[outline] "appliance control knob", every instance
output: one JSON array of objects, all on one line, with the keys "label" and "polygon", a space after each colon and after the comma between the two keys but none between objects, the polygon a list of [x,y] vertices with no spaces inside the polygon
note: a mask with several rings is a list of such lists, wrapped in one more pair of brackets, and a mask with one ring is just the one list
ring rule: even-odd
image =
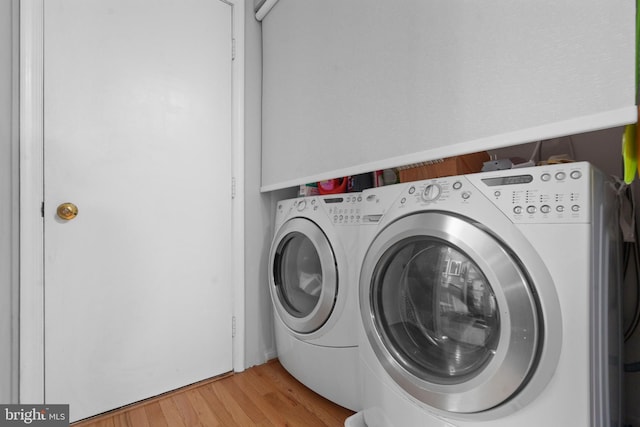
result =
[{"label": "appliance control knob", "polygon": [[439,185],[435,184],[428,184],[425,188],[421,195],[423,200],[428,201],[434,201],[438,199],[440,197],[441,193],[441,189]]},{"label": "appliance control knob", "polygon": [[304,210],[306,207],[306,202],[305,200],[301,200],[297,205],[297,210],[300,211]]}]

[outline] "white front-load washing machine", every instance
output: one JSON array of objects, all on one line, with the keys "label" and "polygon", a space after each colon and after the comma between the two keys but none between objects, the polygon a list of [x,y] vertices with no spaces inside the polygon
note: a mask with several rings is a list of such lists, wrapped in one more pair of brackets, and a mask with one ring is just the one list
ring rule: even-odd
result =
[{"label": "white front-load washing machine", "polygon": [[620,278],[615,191],[605,177],[588,163],[581,162],[440,178],[363,191],[359,304],[361,315],[360,336],[362,411],[345,424],[373,427],[483,426],[500,427],[578,426],[585,427],[621,426],[620,370],[621,354],[619,295]]},{"label": "white front-load washing machine", "polygon": [[356,327],[358,322],[357,298],[358,286],[355,260],[358,226],[361,221],[360,205],[361,193],[348,193],[324,196],[314,196],[281,201],[277,203],[275,230],[269,257],[269,282],[274,311],[275,334],[278,357],[283,367],[302,383],[324,397],[340,405],[353,410],[361,409],[358,383],[358,360]]}]

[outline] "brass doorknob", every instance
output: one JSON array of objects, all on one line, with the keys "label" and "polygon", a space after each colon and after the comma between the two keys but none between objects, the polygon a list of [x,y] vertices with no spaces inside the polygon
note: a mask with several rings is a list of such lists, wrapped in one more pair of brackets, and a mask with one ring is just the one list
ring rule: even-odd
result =
[{"label": "brass doorknob", "polygon": [[72,203],[67,202],[58,206],[57,213],[58,217],[64,220],[70,220],[75,218],[78,214],[78,210],[77,206]]}]

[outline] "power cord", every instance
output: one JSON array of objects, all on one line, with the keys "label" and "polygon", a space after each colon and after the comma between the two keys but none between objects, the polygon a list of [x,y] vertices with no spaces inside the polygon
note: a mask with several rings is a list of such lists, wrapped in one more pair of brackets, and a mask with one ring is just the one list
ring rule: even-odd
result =
[{"label": "power cord", "polygon": [[[635,274],[635,301],[632,319],[628,326],[624,327],[624,332],[623,336],[625,344],[633,337],[640,323],[640,252],[638,246],[640,240],[637,225],[635,219],[635,198],[631,186],[626,184],[621,180],[615,177],[619,204],[619,210],[620,214],[619,221],[620,229],[623,239],[623,283],[627,285],[631,274]],[[640,362],[624,363],[624,372],[640,372]]]},{"label": "power cord", "polygon": [[638,230],[635,219],[635,198],[631,187],[618,179],[618,193],[620,209],[620,216],[619,221],[623,239],[623,283],[627,284],[631,274],[635,273],[636,277],[634,282],[636,286],[635,298],[635,302],[632,319],[629,325],[624,328],[624,342],[627,342],[634,334],[640,323],[640,276],[640,252],[638,248],[639,237]]}]

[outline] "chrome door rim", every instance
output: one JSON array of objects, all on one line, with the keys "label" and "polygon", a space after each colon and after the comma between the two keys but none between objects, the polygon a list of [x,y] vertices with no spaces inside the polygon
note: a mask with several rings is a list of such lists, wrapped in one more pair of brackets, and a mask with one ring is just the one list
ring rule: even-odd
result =
[{"label": "chrome door rim", "polygon": [[[335,254],[328,239],[319,226],[312,221],[304,218],[292,218],[283,224],[275,235],[271,248],[269,268],[270,291],[276,312],[285,325],[295,333],[304,334],[309,334],[321,328],[329,318],[335,305],[338,289],[338,272]],[[302,234],[310,240],[315,248],[322,268],[322,286],[319,299],[314,309],[307,315],[303,317],[295,317],[283,306],[280,288],[281,284],[276,282],[274,265],[278,251],[294,234]]]},{"label": "chrome door rim", "polygon": [[[536,300],[523,269],[517,259],[491,234],[475,225],[468,219],[440,212],[420,212],[397,219],[378,234],[369,248],[363,262],[360,284],[360,304],[362,319],[368,339],[378,359],[384,368],[400,387],[417,399],[437,409],[458,414],[476,413],[489,410],[509,400],[525,385],[539,356],[543,330]],[[458,248],[476,262],[492,284],[500,311],[501,321],[499,342],[494,356],[478,374],[462,383],[444,384],[422,379],[408,371],[385,345],[372,308],[372,283],[379,261],[390,248],[406,239],[417,236],[433,237]]]}]

